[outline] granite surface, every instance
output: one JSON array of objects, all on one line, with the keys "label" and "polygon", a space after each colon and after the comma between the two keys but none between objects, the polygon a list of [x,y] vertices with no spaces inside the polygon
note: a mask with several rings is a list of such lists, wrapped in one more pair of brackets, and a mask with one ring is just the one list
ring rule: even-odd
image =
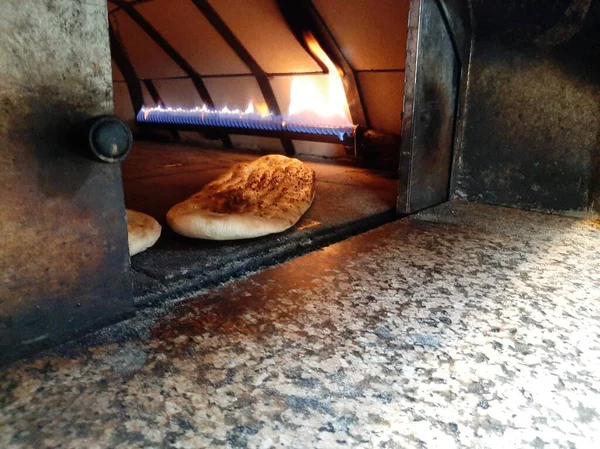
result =
[{"label": "granite surface", "polygon": [[401,220],[163,309],[144,309],[136,318],[65,347],[10,366],[0,372],[0,448],[347,448],[600,448],[600,224],[480,205],[448,204],[412,218]]}]

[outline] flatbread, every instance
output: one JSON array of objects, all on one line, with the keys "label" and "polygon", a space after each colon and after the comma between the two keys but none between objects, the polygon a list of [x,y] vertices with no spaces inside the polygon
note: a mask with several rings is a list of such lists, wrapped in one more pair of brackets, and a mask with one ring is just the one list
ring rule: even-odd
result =
[{"label": "flatbread", "polygon": [[167,214],[167,222],[174,231],[186,237],[213,240],[228,240],[252,238],[280,232],[292,227],[311,206],[315,193],[315,175],[314,170],[298,160],[279,155],[268,155],[249,163],[238,164],[186,200],[172,207]]},{"label": "flatbread", "polygon": [[161,225],[152,217],[143,213],[127,209],[127,225],[129,250],[130,256],[137,254],[149,248],[154,245],[160,236],[161,232]]}]

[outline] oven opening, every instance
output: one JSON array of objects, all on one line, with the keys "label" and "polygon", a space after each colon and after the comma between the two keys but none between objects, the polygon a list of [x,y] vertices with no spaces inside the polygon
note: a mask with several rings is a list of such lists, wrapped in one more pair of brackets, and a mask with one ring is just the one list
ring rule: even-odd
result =
[{"label": "oven opening", "polygon": [[[6,313],[0,316],[0,352],[7,360],[51,346],[124,319],[145,306],[190,297],[201,290],[318,249],[408,215],[441,204],[462,191],[463,179],[452,174],[460,165],[466,125],[467,91],[473,31],[469,3],[443,0],[363,0],[347,2],[332,0],[100,0],[101,8],[93,2],[62,2],[34,0],[44,6],[10,0],[19,5],[0,26],[16,38],[3,41],[2,66],[7,68],[5,123],[0,129],[9,158],[0,158],[0,181],[4,182],[7,201],[1,223],[9,242],[0,249]],[[269,179],[287,179],[286,202],[277,203],[273,194],[259,204],[244,164],[260,167],[269,176],[252,179],[266,191]],[[235,167],[240,187],[234,192],[210,190]],[[225,223],[235,224],[210,235],[206,229]],[[291,168],[283,178],[276,174],[283,166]],[[195,209],[203,210],[199,226]],[[276,160],[277,171],[265,169]]]},{"label": "oven opening", "polygon": [[[137,304],[172,296],[179,296],[281,261],[378,226],[396,217],[409,2],[383,2],[380,8],[370,8],[367,2],[343,8],[335,2],[242,2],[170,1],[130,2],[108,0],[115,107],[117,115],[131,127],[134,135],[134,147],[122,166],[126,208],[155,217],[163,231],[155,245],[131,258]],[[170,228],[165,217],[170,208],[194,194],[238,163],[253,161],[266,154],[279,154],[299,159],[316,172],[315,201],[296,225],[286,231],[252,239],[215,241],[182,237]]]}]

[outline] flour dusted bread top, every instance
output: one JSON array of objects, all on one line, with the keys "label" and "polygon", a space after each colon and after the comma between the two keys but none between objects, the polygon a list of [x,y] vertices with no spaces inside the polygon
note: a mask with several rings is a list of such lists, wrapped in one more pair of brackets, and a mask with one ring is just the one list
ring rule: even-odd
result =
[{"label": "flour dusted bread top", "polygon": [[315,192],[315,172],[299,160],[279,155],[268,155],[249,163],[238,164],[194,195],[170,209],[167,215],[167,222],[174,231],[186,237],[216,240],[228,240],[258,237],[283,231],[296,224],[312,203]]},{"label": "flour dusted bread top", "polygon": [[152,217],[143,213],[127,209],[127,220],[128,240],[130,256],[137,254],[145,250],[154,245],[160,236],[161,232],[161,225]]}]

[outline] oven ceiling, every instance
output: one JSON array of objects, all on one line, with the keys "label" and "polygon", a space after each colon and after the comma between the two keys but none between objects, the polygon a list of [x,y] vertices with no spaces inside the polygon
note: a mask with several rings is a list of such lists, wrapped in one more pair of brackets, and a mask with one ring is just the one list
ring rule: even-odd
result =
[{"label": "oven ceiling", "polygon": [[[209,2],[189,0],[131,0],[127,2],[108,0],[110,24],[132,66],[141,87],[144,105],[156,105],[155,98],[147,88],[149,79],[165,105],[183,107],[200,106],[204,103],[192,78],[147,32],[123,5],[127,4],[163,38],[199,76],[216,107],[245,108],[250,100],[260,103],[265,101],[255,75],[249,66],[227,42],[202,11],[202,4],[207,3],[267,76],[277,103],[283,111],[287,110],[292,77],[296,74],[313,77],[320,82],[325,80],[319,66],[297,41],[281,14],[276,0],[214,0]],[[336,0],[313,0],[313,4],[327,26],[355,75],[365,111],[373,128],[390,133],[400,134],[409,0],[354,0],[341,2]],[[113,60],[113,73],[116,114],[134,126],[134,108],[125,78]]]}]

